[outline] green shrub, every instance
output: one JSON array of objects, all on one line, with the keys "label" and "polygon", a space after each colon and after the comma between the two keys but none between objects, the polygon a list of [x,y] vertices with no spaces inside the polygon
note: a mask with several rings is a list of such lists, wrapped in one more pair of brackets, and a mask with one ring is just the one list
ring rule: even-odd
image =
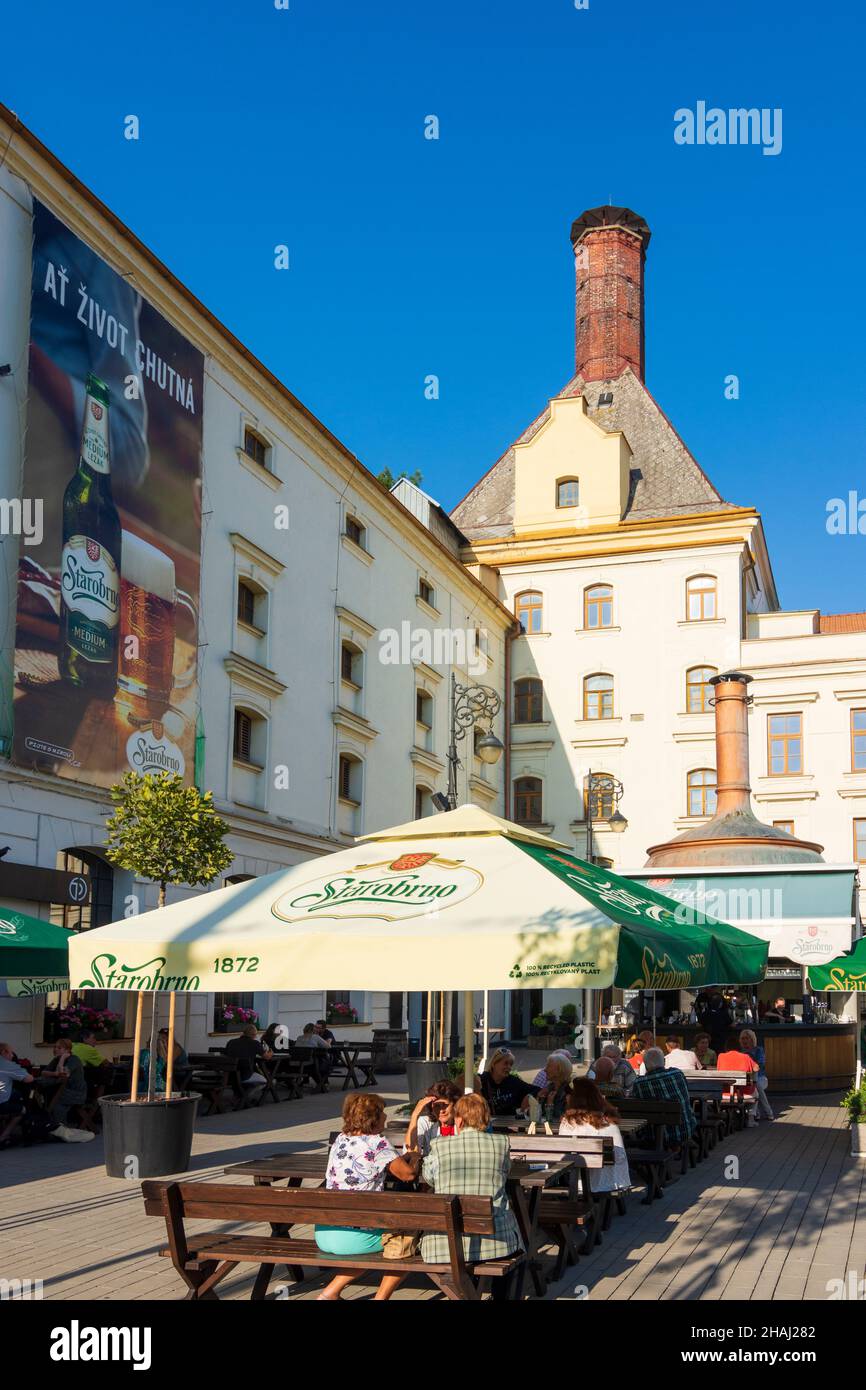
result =
[{"label": "green shrub", "polygon": [[577,1017],[577,1007],[574,1003],[569,1003],[564,1005],[560,1011],[560,1017],[563,1022],[567,1022],[572,1026],[576,1025]]},{"label": "green shrub", "polygon": [[864,1077],[859,1088],[852,1087],[844,1097],[840,1104],[847,1109],[850,1124],[866,1124],[866,1077]]}]

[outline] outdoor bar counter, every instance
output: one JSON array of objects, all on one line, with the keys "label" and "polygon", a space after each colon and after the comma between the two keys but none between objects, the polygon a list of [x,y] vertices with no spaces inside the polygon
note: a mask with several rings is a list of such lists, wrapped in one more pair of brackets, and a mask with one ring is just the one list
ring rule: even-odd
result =
[{"label": "outdoor bar counter", "polygon": [[[849,1088],[856,1069],[857,1023],[832,1023],[733,1024],[732,1028],[738,1032],[743,1028],[752,1028],[765,1050],[770,1092],[831,1091]],[[687,1048],[696,1035],[703,1031],[699,1026],[659,1023],[655,1032],[661,1046],[667,1036],[681,1037]],[[600,1042],[606,1033],[615,1041],[622,1041],[632,1029],[602,1026],[598,1029]]]}]

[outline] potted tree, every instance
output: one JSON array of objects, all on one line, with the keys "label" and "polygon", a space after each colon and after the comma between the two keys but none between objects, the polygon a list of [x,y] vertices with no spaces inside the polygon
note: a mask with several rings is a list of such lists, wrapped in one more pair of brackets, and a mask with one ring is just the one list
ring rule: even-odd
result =
[{"label": "potted tree", "polygon": [[847,1110],[850,1124],[851,1142],[851,1155],[863,1159],[866,1155],[866,1075],[861,1080],[859,1087],[852,1087],[842,1100],[841,1105]]},{"label": "potted tree", "polygon": [[[158,910],[165,906],[167,884],[206,885],[231,864],[234,855],[223,842],[229,827],[214,811],[211,792],[202,793],[194,786],[187,786],[179,774],[165,772],[145,776],[131,771],[110,790],[115,809],[106,826],[106,855],[114,864],[159,884]],[[169,1047],[164,1076],[158,1076],[157,1039],[158,991],[153,991],[146,1096],[142,1099],[138,1093],[143,993],[138,994],[131,1091],[129,1097],[103,1097],[100,1102],[104,1119],[106,1170],[110,1176],[142,1178],[184,1171],[188,1168],[198,1096],[177,1094],[172,1088],[175,994],[170,994]]]}]

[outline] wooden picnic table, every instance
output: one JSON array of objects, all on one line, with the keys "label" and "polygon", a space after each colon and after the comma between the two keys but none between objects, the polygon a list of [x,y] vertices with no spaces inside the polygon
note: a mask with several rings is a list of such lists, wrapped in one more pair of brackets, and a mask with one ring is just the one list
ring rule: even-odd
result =
[{"label": "wooden picnic table", "polygon": [[270,1094],[274,1102],[281,1101],[277,1088],[282,1083],[288,1088],[288,1099],[302,1099],[302,1086],[308,1078],[316,1080],[314,1061],[276,1051],[270,1058],[260,1057],[256,1059],[256,1068],[265,1079],[265,1085],[259,1088],[262,1092],[258,1104],[262,1103],[266,1094]]},{"label": "wooden picnic table", "polygon": [[[550,1162],[513,1159],[506,1186],[527,1256],[527,1268],[538,1296],[543,1296],[548,1283],[541,1264],[540,1247],[542,1237],[538,1221],[542,1193],[545,1188],[558,1182],[576,1167],[573,1157]],[[255,1186],[264,1186],[284,1179],[290,1188],[300,1187],[304,1181],[311,1181],[322,1187],[326,1176],[328,1153],[277,1154],[229,1166],[223,1170],[226,1177],[252,1176]],[[281,1229],[273,1234],[288,1234]]]},{"label": "wooden picnic table", "polygon": [[[342,1090],[347,1090],[351,1083],[354,1087],[378,1084],[372,1060],[373,1046],[372,1042],[346,1042],[337,1040],[330,1044],[329,1055],[342,1062],[346,1069]],[[370,1054],[370,1061],[361,1063],[359,1059],[362,1052]],[[358,1067],[364,1074],[364,1081],[359,1083],[357,1073]]]}]

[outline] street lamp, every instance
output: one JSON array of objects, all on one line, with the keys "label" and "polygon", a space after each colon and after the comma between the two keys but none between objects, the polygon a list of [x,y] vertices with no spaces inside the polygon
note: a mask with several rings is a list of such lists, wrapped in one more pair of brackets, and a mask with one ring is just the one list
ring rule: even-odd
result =
[{"label": "street lamp", "polygon": [[481,761],[488,765],[496,764],[505,747],[492,731],[491,723],[501,708],[501,697],[494,688],[483,686],[464,686],[458,683],[452,671],[450,689],[448,768],[447,798],[438,793],[434,801],[442,810],[446,808],[441,804],[447,799],[447,809],[455,810],[458,802],[457,771],[461,765],[457,745],[479,721],[488,722],[488,729],[477,742],[475,750]]},{"label": "street lamp", "polygon": [[586,806],[586,861],[594,863],[592,848],[593,824],[593,803],[595,794],[609,797],[613,808],[611,816],[606,817],[608,828],[615,833],[623,833],[628,825],[627,819],[618,809],[619,803],[623,795],[623,784],[615,778],[607,774],[594,773],[590,770],[587,775],[585,784]]}]

